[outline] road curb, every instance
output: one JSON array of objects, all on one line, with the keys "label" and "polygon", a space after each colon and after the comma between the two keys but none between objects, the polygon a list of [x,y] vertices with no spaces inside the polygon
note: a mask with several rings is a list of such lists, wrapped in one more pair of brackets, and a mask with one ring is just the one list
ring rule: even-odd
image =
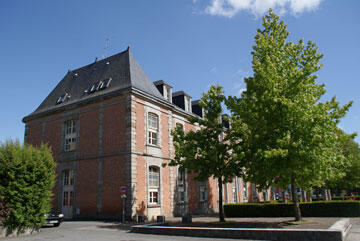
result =
[{"label": "road curb", "polygon": [[131,231],[135,233],[152,234],[166,235],[185,236],[201,237],[224,238],[251,239],[260,240],[289,241],[287,240],[298,241],[344,241],[351,227],[350,220],[348,219],[342,219],[338,221],[328,229],[271,229],[249,228],[215,228],[193,227],[179,227],[161,226],[161,224],[153,224],[132,226]]},{"label": "road curb", "polygon": [[39,233],[40,231],[40,229],[38,228],[25,228],[24,230],[20,231],[17,229],[11,231],[8,229],[1,226],[0,227],[0,238],[9,238],[25,236]]}]

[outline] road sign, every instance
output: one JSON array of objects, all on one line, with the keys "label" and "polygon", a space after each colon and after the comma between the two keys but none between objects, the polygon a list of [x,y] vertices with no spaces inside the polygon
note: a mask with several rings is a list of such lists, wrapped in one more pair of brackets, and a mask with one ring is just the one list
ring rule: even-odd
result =
[{"label": "road sign", "polygon": [[126,194],[127,190],[125,186],[123,186],[120,188],[120,192],[123,194]]}]

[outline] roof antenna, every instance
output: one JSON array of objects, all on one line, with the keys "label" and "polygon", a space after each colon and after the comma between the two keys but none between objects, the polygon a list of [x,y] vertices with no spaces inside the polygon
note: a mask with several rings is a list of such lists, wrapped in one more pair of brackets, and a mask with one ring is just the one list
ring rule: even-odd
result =
[{"label": "roof antenna", "polygon": [[105,40],[105,45],[103,54],[103,58],[104,60],[107,56],[107,51],[109,47],[110,37],[106,37]]}]

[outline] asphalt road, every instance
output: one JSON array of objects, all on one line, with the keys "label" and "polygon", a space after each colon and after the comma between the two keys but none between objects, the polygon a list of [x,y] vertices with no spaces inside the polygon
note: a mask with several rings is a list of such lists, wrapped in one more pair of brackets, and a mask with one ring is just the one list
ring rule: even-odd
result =
[{"label": "asphalt road", "polygon": [[234,239],[225,239],[203,238],[177,236],[153,235],[130,233],[127,228],[120,224],[92,221],[94,222],[81,221],[83,222],[65,222],[60,225],[60,227],[48,227],[42,228],[38,234],[16,238],[9,238],[4,240],[15,241],[15,240],[24,241],[41,241],[45,240],[58,241],[100,241],[104,240],[109,241],[156,241],[161,241],[165,240],[178,241],[182,240],[187,241],[209,241],[213,240],[220,241],[234,241]]}]

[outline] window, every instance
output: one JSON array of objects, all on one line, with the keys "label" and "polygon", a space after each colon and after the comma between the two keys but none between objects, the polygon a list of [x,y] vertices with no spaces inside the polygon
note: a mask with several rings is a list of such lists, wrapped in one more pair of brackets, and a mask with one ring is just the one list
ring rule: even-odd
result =
[{"label": "window", "polygon": [[207,199],[207,193],[206,186],[206,182],[202,182],[200,183],[199,184],[199,190],[200,198],[199,196],[200,201],[206,201]]},{"label": "window", "polygon": [[99,84],[99,82],[97,82],[93,84],[90,90],[90,93],[92,93],[98,90]]},{"label": "window", "polygon": [[149,169],[149,204],[158,204],[159,202],[159,198],[160,180],[160,170],[159,168],[154,166],[150,166]]},{"label": "window", "polygon": [[159,131],[158,122],[158,116],[152,113],[149,113],[148,116],[148,144],[157,145],[158,145],[158,129]]},{"label": "window", "polygon": [[63,194],[63,206],[72,206],[73,204],[73,191],[64,191]]},{"label": "window", "polygon": [[60,104],[64,102],[67,98],[70,98],[70,95],[67,93],[61,96],[57,99],[56,104]]},{"label": "window", "polygon": [[167,100],[170,102],[172,102],[172,99],[171,88],[169,87],[166,88],[167,96]]},{"label": "window", "polygon": [[73,199],[74,195],[73,191],[74,179],[74,175],[73,170],[67,169],[69,170],[65,170],[62,172],[63,180],[63,206],[72,206],[73,204]]},{"label": "window", "polygon": [[178,202],[185,202],[185,172],[179,170],[178,173],[178,183],[177,181],[178,187]]},{"label": "window", "polygon": [[75,150],[76,144],[76,121],[74,120],[70,120],[65,122],[65,141],[64,150],[66,151],[70,151]]},{"label": "window", "polygon": [[237,203],[237,198],[236,183],[236,178],[233,178],[232,183],[232,191],[233,203]]},{"label": "window", "polygon": [[247,183],[248,182],[243,182],[243,195],[244,193],[243,198],[245,200],[249,199],[248,198]]},{"label": "window", "polygon": [[74,177],[73,170],[64,170],[63,173],[63,185],[65,186],[69,186],[70,184],[70,186],[74,185]]},{"label": "window", "polygon": [[179,123],[176,123],[176,128],[180,128],[180,129],[184,130],[184,128],[183,124]]},{"label": "window", "polygon": [[111,81],[111,78],[103,80],[102,80],[99,85],[99,90],[102,90],[108,87]]}]

